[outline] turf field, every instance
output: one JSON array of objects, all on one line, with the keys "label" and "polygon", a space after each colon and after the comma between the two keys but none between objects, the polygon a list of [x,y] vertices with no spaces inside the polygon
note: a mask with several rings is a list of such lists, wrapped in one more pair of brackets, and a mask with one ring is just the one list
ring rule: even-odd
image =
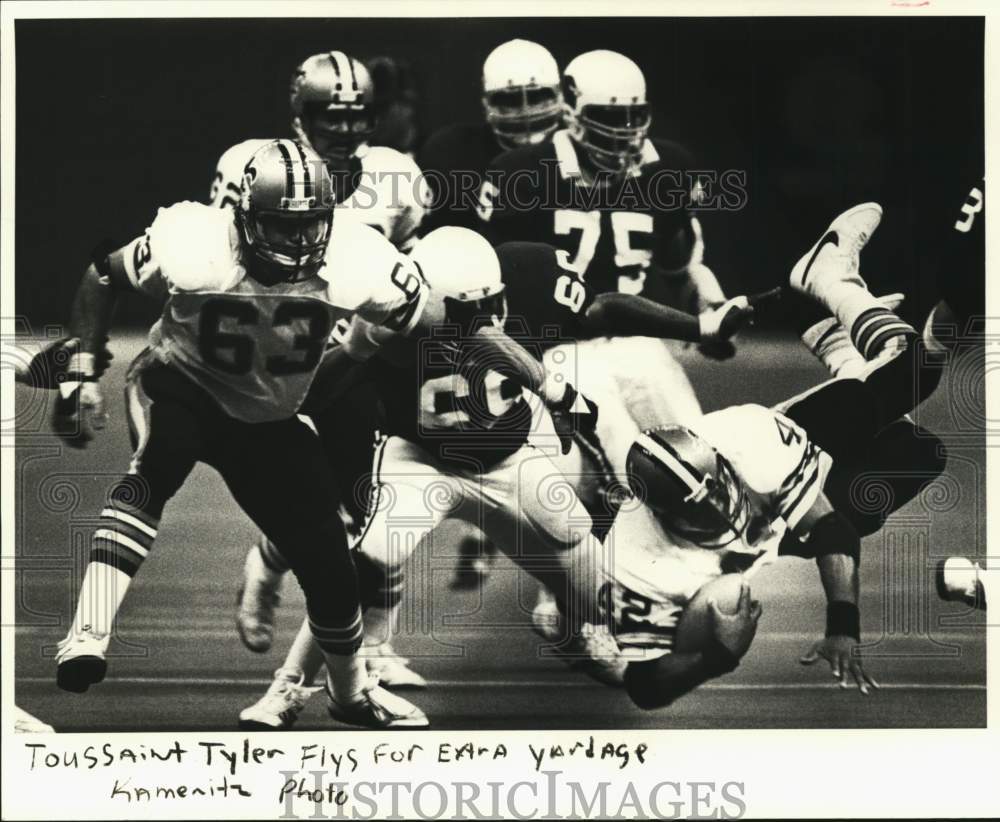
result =
[{"label": "turf field", "polygon": [[[447,590],[454,558],[438,543],[435,555],[416,558],[399,648],[431,682],[430,689],[413,697],[439,729],[850,727],[972,727],[986,724],[985,647],[982,615],[936,599],[931,568],[936,557],[984,551],[985,472],[982,436],[966,433],[982,415],[982,380],[969,356],[956,359],[935,395],[918,413],[918,422],[944,436],[950,453],[947,477],[895,515],[863,548],[862,608],[868,668],[883,685],[881,693],[869,698],[837,688],[824,662],[805,669],[796,659],[823,631],[824,602],[815,567],[807,561],[785,560],[760,572],[753,584],[765,610],[755,644],[736,672],[706,685],[665,711],[645,712],[631,706],[624,694],[569,672],[559,661],[543,657],[529,626],[535,584],[502,560],[480,592],[457,594]],[[125,367],[143,342],[136,334],[119,336],[105,390],[112,414],[108,428],[86,452],[69,451],[46,432],[47,399],[18,388],[17,558],[5,554],[4,567],[17,569],[16,699],[19,705],[62,731],[234,729],[238,711],[262,693],[297,628],[303,601],[292,578],[287,579],[275,646],[266,656],[245,651],[234,630],[234,601],[244,553],[255,533],[211,469],[199,466],[165,513],[156,547],[132,587],[122,611],[107,680],[84,695],[61,693],[54,684],[54,644],[67,630],[93,524],[108,486],[127,464],[130,453],[121,396]],[[815,384],[825,373],[797,343],[765,337],[746,338],[736,359],[720,365],[689,351],[680,352],[706,410],[744,401],[772,403]],[[334,728],[318,696],[299,720],[300,729]]]}]

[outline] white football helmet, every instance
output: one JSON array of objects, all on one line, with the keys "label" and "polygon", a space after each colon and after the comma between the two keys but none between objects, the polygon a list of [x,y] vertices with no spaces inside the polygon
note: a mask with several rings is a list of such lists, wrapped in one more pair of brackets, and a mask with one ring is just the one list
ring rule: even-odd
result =
[{"label": "white football helmet", "polygon": [[489,54],[483,66],[483,102],[487,121],[501,146],[506,148],[542,142],[562,124],[562,99],[558,66],[550,52],[540,44],[520,39],[514,39],[500,45]]},{"label": "white football helmet", "polygon": [[598,168],[617,172],[631,168],[637,163],[650,126],[651,116],[646,97],[646,85],[644,75],[636,63],[622,54],[608,50],[595,50],[577,56],[566,67],[563,78],[566,120],[572,139],[582,148]]},{"label": "white football helmet", "polygon": [[366,67],[359,60],[337,50],[310,56],[298,66],[292,78],[290,88],[290,104],[293,115],[292,128],[298,139],[328,160],[343,161],[355,152],[361,144],[369,139],[376,126],[374,84]]},{"label": "white football helmet", "polygon": [[445,226],[432,231],[419,241],[410,254],[411,259],[431,289],[431,293],[444,299],[448,319],[460,325],[467,336],[485,321],[501,329],[508,313],[499,259],[492,246],[482,235],[470,229],[452,226]]}]

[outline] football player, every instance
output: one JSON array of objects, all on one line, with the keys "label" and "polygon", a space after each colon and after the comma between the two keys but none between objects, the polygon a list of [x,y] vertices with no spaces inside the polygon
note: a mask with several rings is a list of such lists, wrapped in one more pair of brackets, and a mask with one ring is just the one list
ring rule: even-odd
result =
[{"label": "football player", "polygon": [[550,140],[512,149],[493,159],[481,192],[479,210],[482,227],[494,244],[510,240],[543,241],[567,252],[569,264],[598,292],[642,293],[693,313],[724,301],[714,274],[704,266],[700,224],[691,210],[701,204],[704,193],[702,180],[694,176],[692,158],[680,145],[648,137],[651,120],[644,75],[638,65],[624,55],[605,49],[580,54],[566,66],[562,81],[566,127],[554,132]]},{"label": "football player", "polygon": [[[944,240],[937,246],[926,251],[934,261],[935,272],[942,299],[929,316],[924,331],[925,340],[932,346],[953,347],[955,343],[975,341],[982,333],[985,313],[985,178],[968,187],[967,182],[949,198],[935,198],[935,206],[948,210],[936,217],[927,232]],[[941,227],[947,227],[947,232],[939,232]]]},{"label": "football player", "polygon": [[[570,340],[607,335],[633,334],[656,335],[697,342],[731,337],[749,319],[753,310],[744,296],[695,318],[634,295],[593,294],[576,272],[565,267],[562,253],[540,243],[507,243],[494,250],[476,232],[449,226],[428,234],[413,251],[413,260],[452,307],[448,317],[464,317],[453,338],[423,345],[418,363],[402,341],[384,344],[373,361],[386,414],[386,438],[379,446],[374,462],[375,495],[357,557],[367,598],[366,633],[386,638],[394,633],[403,589],[403,563],[419,542],[445,517],[459,518],[480,527],[529,571],[558,591],[564,589],[558,557],[570,543],[587,541],[590,502],[570,492],[570,510],[551,511],[540,503],[555,486],[565,486],[564,471],[585,495],[606,478],[591,476],[571,454],[545,454],[545,432],[552,431],[517,381],[481,361],[464,341],[479,324],[501,328],[540,361],[547,351]],[[241,728],[289,728],[315,689],[310,686],[322,663],[305,624],[265,696],[240,714]],[[567,393],[553,405],[555,417],[564,423],[576,391],[561,372],[548,381]],[[608,658],[596,648],[607,636],[591,630],[578,659],[600,665]],[[596,414],[596,408],[584,403],[580,407],[589,422]],[[461,261],[461,266],[446,267],[445,260]]]},{"label": "football player", "polygon": [[[945,216],[945,241],[939,251],[938,280],[944,298],[930,314],[924,329],[924,339],[927,346],[943,351],[962,343],[980,341],[985,317],[985,181],[981,180],[949,205],[953,211]],[[992,588],[992,600],[1000,600],[1000,571],[981,567],[980,563],[961,556],[953,556],[939,562],[935,576],[938,595],[944,600],[962,602],[968,606],[985,610]]]},{"label": "football player", "polygon": [[453,124],[440,129],[430,136],[418,154],[420,166],[426,172],[433,192],[431,212],[424,223],[427,230],[447,225],[477,228],[479,221],[476,211],[484,178],[493,158],[505,150],[544,143],[562,125],[562,96],[558,66],[552,55],[545,47],[528,40],[514,39],[497,46],[487,57],[482,68],[482,100],[485,122]]},{"label": "football player", "polygon": [[82,381],[62,383],[54,417],[56,430],[70,445],[84,445],[103,424],[104,408],[94,363],[105,336],[116,293],[129,288],[166,297],[163,313],[150,332],[148,349],[130,366],[127,382],[127,408],[135,452],[127,473],[113,488],[92,539],[91,553],[71,629],[59,646],[57,683],[66,690],[81,692],[104,678],[111,625],[133,578],[154,544],[163,508],[199,460],[215,466],[246,513],[263,531],[281,538],[285,555],[305,593],[310,626],[327,664],[331,716],[352,724],[384,728],[425,726],[426,718],[419,709],[376,686],[357,653],[363,635],[357,579],[342,523],[329,504],[338,494],[332,469],[319,451],[314,433],[295,416],[317,372],[334,322],[355,313],[407,335],[444,317],[413,264],[373,229],[351,220],[334,220],[334,187],[324,161],[307,147],[290,140],[275,140],[258,149],[245,165],[238,203],[233,211],[185,202],[160,210],[145,235],[98,260],[87,270],[74,301],[70,332],[82,341],[76,369]]},{"label": "football player", "polygon": [[[869,292],[858,271],[858,254],[879,223],[882,209],[870,202],[843,213],[793,269],[791,286],[826,304],[852,343],[855,377],[834,379],[773,409],[748,404],[712,412],[691,425],[653,429],[640,436],[629,451],[629,482],[636,498],[619,515],[605,541],[608,580],[598,597],[628,662],[624,680],[632,700],[646,709],[666,705],[708,679],[734,669],[752,641],[760,611],[744,589],[737,616],[725,619],[714,613],[715,634],[700,650],[672,653],[679,618],[700,587],[725,573],[750,573],[781,555],[815,557],[828,601],[826,638],[814,644],[800,660],[807,665],[826,658],[843,688],[851,676],[863,695],[878,687],[854,653],[860,634],[857,570],[861,537],[880,528],[886,511],[876,516],[853,505],[852,486],[868,471],[891,484],[891,511],[901,506],[944,469],[943,445],[935,436],[900,418],[936,388],[941,365],[909,326]],[[841,350],[834,359],[843,367],[846,354]]]},{"label": "football player", "polygon": [[[401,250],[411,247],[430,195],[419,169],[410,157],[394,149],[368,143],[379,124],[375,109],[381,102],[365,64],[337,50],[309,56],[295,71],[290,86],[291,128],[299,140],[322,156],[335,182],[338,217],[355,219],[379,231]],[[355,534],[363,519],[366,488],[357,488],[358,478],[368,470],[376,416],[374,390],[358,373],[351,391],[310,418],[342,482],[341,515]],[[288,563],[264,535],[247,553],[237,615],[237,625],[242,642],[255,653],[267,651],[273,639],[274,610]],[[267,141],[249,139],[230,148],[220,157],[210,195],[212,205],[227,208],[236,206],[245,162],[255,149]],[[369,666],[379,674],[384,685],[420,687],[423,679],[410,671],[388,645],[369,657]],[[335,346],[350,333],[350,323],[362,323],[359,318],[343,317],[335,325],[331,342]]]},{"label": "football player", "polygon": [[[693,159],[680,145],[648,137],[651,120],[643,72],[632,60],[614,51],[600,50],[580,54],[566,67],[562,79],[566,127],[556,131],[547,142],[515,148],[494,158],[482,188],[478,212],[483,232],[495,243],[513,240],[542,241],[561,249],[568,262],[596,293],[615,292],[640,295],[694,314],[722,304],[725,298],[712,271],[705,265],[701,226],[692,209],[700,204],[701,182],[692,176]],[[701,414],[701,407],[685,374],[661,340],[625,339],[596,340],[578,353],[589,379],[608,388],[597,401],[626,399],[624,413],[600,420],[601,438],[614,473],[624,476],[624,460],[635,429],[689,419]],[[729,339],[699,346],[704,353],[717,357],[731,356],[735,350]],[[585,446],[588,460],[598,466],[602,455]],[[647,379],[653,369],[661,378]]]},{"label": "football player", "polygon": [[[430,199],[430,193],[420,169],[411,157],[391,148],[367,144],[376,129],[376,90],[365,64],[341,51],[336,50],[310,56],[297,67],[290,84],[291,127],[296,139],[324,158],[334,183],[338,208],[382,232],[394,245],[405,250],[412,244]],[[210,194],[211,205],[232,208],[238,200],[243,170],[247,160],[267,140],[247,140],[228,149],[219,159]]]},{"label": "football player", "polygon": [[[477,212],[481,187],[491,160],[505,150],[542,143],[562,125],[562,97],[558,64],[545,46],[523,39],[513,39],[494,48],[483,63],[481,88],[484,121],[449,125],[432,134],[420,151],[419,158],[433,192],[431,209],[423,225],[424,233],[445,225],[478,228],[480,221]],[[459,541],[459,559],[452,585],[456,589],[474,589],[484,580],[496,550],[468,525]]]}]

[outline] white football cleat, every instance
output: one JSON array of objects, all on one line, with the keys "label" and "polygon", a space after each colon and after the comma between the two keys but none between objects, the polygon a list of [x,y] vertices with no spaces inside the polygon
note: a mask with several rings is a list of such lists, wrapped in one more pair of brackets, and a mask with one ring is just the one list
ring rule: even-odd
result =
[{"label": "white football cleat", "polygon": [[377,675],[381,684],[386,688],[393,690],[404,690],[408,689],[417,690],[427,688],[427,682],[423,676],[409,667],[409,660],[397,654],[388,641],[377,645],[363,646],[359,654],[365,659],[368,672]]},{"label": "white football cleat", "polygon": [[263,653],[269,650],[273,642],[275,611],[280,601],[280,590],[284,576],[270,569],[263,561],[258,545],[254,544],[247,554],[244,566],[244,577],[237,596],[238,609],[236,622],[241,641],[250,650],[257,653]]},{"label": "white football cleat", "polygon": [[986,599],[983,583],[981,578],[982,568],[965,557],[955,556],[939,561],[936,568],[935,579],[937,591],[940,598],[947,601],[958,601],[981,610],[986,610]]},{"label": "white football cleat", "polygon": [[832,282],[851,282],[864,288],[868,288],[859,273],[859,254],[879,225],[883,211],[879,204],[871,202],[853,207],[836,217],[822,236],[806,254],[802,256],[793,268],[789,280],[791,287],[824,302],[823,293],[825,286]]},{"label": "white football cleat", "polygon": [[82,693],[88,690],[90,685],[100,683],[106,677],[107,663],[105,656],[109,643],[109,636],[98,634],[87,625],[78,633],[70,632],[57,646],[57,685],[61,689],[77,693]]},{"label": "white football cleat", "polygon": [[327,709],[331,718],[344,723],[357,726],[383,730],[425,728],[429,726],[429,721],[423,711],[405,699],[379,686],[378,676],[371,676],[367,685],[357,696],[353,702],[347,705],[337,702],[333,696],[333,689],[328,676],[326,681]]},{"label": "white football cleat", "polygon": [[14,716],[15,720],[14,729],[15,733],[55,733],[55,729],[51,726],[43,722],[15,705],[14,708]]},{"label": "white football cleat", "polygon": [[239,729],[244,730],[285,730],[291,728],[312,695],[322,690],[321,686],[312,687],[304,685],[304,674],[300,671],[282,668],[276,671],[273,680],[264,696],[253,705],[246,708],[239,713]]}]

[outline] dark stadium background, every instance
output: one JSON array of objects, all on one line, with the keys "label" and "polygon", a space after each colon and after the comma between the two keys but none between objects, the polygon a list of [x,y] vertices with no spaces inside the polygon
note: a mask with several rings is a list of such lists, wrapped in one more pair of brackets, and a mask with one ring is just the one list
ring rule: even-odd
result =
[{"label": "dark stadium background", "polygon": [[[75,286],[94,245],[104,237],[123,243],[142,231],[160,205],[206,197],[218,155],[237,140],[288,134],[287,80],[298,61],[314,52],[338,48],[363,58],[386,54],[407,60],[418,76],[423,135],[444,124],[481,117],[478,85],[483,59],[494,46],[514,36],[534,39],[551,49],[562,68],[576,54],[597,47],[621,50],[643,66],[655,112],[654,133],[687,144],[705,169],[746,169],[749,201],[742,212],[704,215],[708,261],[731,294],[774,285],[838,210],[872,197],[887,207],[882,230],[865,258],[873,288],[906,290],[910,319],[934,302],[935,233],[942,230],[965,190],[981,177],[983,165],[983,22],[981,18],[929,18],[642,19],[140,20],[17,21],[17,200],[17,310],[34,324],[64,321]],[[155,319],[157,306],[131,296],[118,317],[142,324]]]}]

